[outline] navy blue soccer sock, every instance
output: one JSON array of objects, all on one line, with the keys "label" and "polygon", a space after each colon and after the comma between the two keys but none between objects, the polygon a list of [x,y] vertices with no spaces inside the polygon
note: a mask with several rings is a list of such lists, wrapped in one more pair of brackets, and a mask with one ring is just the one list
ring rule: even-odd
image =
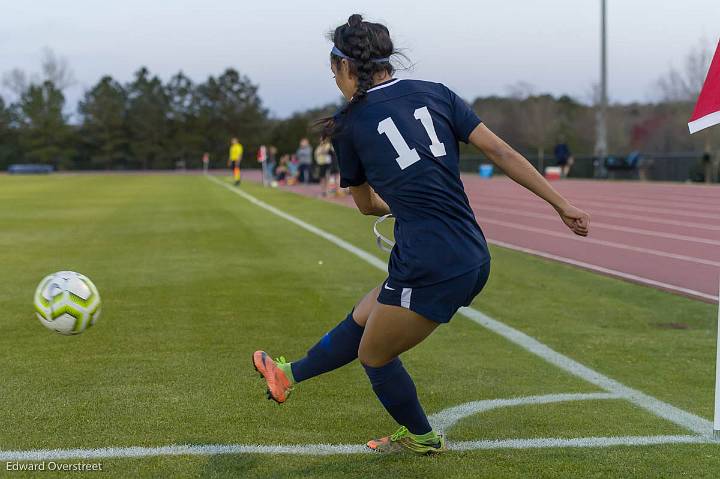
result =
[{"label": "navy blue soccer sock", "polygon": [[410,376],[403,366],[399,358],[395,358],[387,364],[377,368],[363,365],[372,385],[374,391],[385,408],[398,424],[406,427],[412,433],[416,435],[426,434],[432,430],[426,415],[419,402],[415,386]]},{"label": "navy blue soccer sock", "polygon": [[363,334],[364,328],[355,322],[351,313],[333,329],[324,335],[321,340],[310,349],[305,357],[291,364],[292,375],[296,383],[339,368],[351,362],[357,358],[359,345]]}]

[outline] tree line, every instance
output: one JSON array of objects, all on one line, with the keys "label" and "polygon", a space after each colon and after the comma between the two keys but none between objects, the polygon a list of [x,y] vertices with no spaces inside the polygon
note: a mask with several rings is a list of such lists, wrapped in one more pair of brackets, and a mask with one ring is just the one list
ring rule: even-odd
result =
[{"label": "tree line", "polygon": [[28,85],[19,95],[17,101],[9,105],[0,99],[0,164],[20,162],[51,164],[61,169],[77,168],[98,169],[134,169],[173,168],[178,161],[199,162],[203,152],[209,152],[213,158],[225,157],[230,136],[238,136],[252,145],[264,138],[270,118],[258,95],[258,86],[234,69],[228,69],[198,85],[180,71],[165,82],[144,67],[138,70],[130,82],[123,84],[107,75],[86,92],[76,107],[80,121],[74,125],[67,117],[64,92],[50,79]]},{"label": "tree line", "polygon": [[[169,169],[182,162],[188,167],[199,167],[203,153],[210,153],[212,166],[221,166],[226,162],[229,138],[237,136],[246,147],[246,157],[252,157],[260,144],[275,145],[281,154],[294,152],[301,138],[307,136],[318,141],[312,123],[340,108],[340,102],[297,113],[282,119],[271,117],[258,94],[258,85],[232,67],[198,84],[180,71],[165,82],[144,67],[137,70],[129,82],[122,83],[106,75],[85,92],[78,104],[74,121],[69,117],[64,91],[72,81],[68,66],[50,52],[42,64],[43,74],[30,80],[18,70],[6,73],[3,84],[14,93],[15,101],[6,101],[0,95],[0,170],[12,163],[34,163],[51,164],[60,169]],[[518,150],[532,157],[549,158],[556,142],[565,141],[576,156],[592,156],[595,142],[596,109],[591,102],[581,102],[569,96],[555,96],[535,93],[529,85],[517,84],[504,96],[478,97],[470,103],[488,126]],[[610,105],[608,112],[610,153],[625,154],[634,150],[656,153],[712,151],[720,146],[719,134],[712,130],[692,137],[688,135],[686,123],[701,85],[705,58],[688,57],[686,71],[669,71],[657,82],[658,101]]]}]

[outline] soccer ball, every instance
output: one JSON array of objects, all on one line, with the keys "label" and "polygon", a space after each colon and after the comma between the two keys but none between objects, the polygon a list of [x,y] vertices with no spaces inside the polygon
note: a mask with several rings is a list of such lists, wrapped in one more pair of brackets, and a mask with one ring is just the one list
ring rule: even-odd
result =
[{"label": "soccer ball", "polygon": [[34,296],[34,305],[37,317],[44,326],[63,335],[74,335],[79,334],[96,322],[100,315],[101,302],[99,293],[96,287],[88,277],[72,271],[60,271],[47,276],[39,283]]}]

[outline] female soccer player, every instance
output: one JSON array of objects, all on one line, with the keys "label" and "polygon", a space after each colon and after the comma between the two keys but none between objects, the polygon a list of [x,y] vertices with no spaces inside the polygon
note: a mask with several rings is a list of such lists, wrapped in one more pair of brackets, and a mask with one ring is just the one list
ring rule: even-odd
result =
[{"label": "female soccer player", "polygon": [[444,85],[422,81],[394,79],[390,57],[396,53],[387,28],[381,24],[366,22],[356,13],[332,35],[331,67],[338,87],[349,103],[326,124],[326,134],[331,137],[340,164],[341,186],[349,187],[355,203],[364,215],[395,215],[395,245],[390,256],[387,279],[368,293],[353,309],[350,314],[297,361],[288,364],[282,357],[275,361],[264,351],[254,352],[253,364],[265,379],[269,397],[279,403],[285,402],[294,385],[359,359],[380,402],[401,427],[394,434],[366,443],[374,451],[391,452],[405,449],[422,454],[445,451],[445,438],[432,429],[417,397],[416,388],[398,356],[426,339],[440,324],[448,322],[459,307],[469,305],[488,280],[490,259],[486,242],[471,209],[460,179],[458,141],[471,142],[515,181],[552,205],[571,231],[581,236],[588,235],[589,215],[571,205],[518,153],[492,133],[462,100]]}]

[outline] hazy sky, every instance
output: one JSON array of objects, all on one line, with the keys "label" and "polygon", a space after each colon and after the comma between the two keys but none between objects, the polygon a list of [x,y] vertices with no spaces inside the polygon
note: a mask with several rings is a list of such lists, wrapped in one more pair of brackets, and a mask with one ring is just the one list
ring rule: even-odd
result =
[{"label": "hazy sky", "polygon": [[[598,76],[599,40],[599,0],[503,0],[381,1],[307,0],[303,1],[189,0],[55,1],[41,0],[0,0],[0,73],[16,67],[37,72],[44,46],[67,58],[78,82],[66,94],[72,104],[105,73],[126,82],[142,64],[164,79],[181,69],[197,82],[232,65],[259,85],[263,101],[277,117],[338,99],[339,95],[329,70],[329,45],[324,34],[357,12],[388,25],[396,45],[404,49],[415,65],[412,71],[400,72],[398,76],[442,81],[468,100],[481,95],[506,94],[510,85],[526,81],[540,92],[567,93],[587,101]],[[608,0],[609,60],[609,92],[611,100],[645,100],[653,98],[654,81],[671,66],[682,67],[684,55],[704,37],[709,45],[720,37],[720,0]]]}]

